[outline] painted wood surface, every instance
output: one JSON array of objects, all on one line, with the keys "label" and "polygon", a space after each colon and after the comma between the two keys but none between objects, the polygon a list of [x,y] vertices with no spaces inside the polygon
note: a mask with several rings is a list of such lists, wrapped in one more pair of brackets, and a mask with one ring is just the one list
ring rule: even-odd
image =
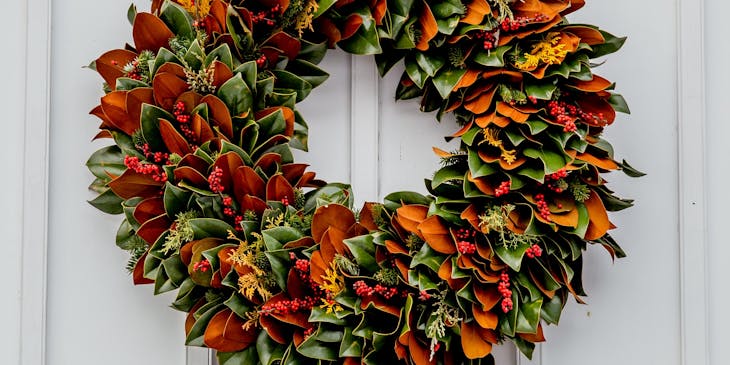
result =
[{"label": "painted wood surface", "polygon": [[[724,233],[730,196],[725,185],[730,175],[729,145],[723,140],[729,129],[724,91],[730,81],[725,61],[730,55],[727,39],[730,25],[725,19],[730,5],[720,0],[589,1],[586,8],[572,17],[573,21],[597,24],[615,34],[631,37],[622,52],[610,56],[596,72],[616,82],[619,90],[629,101],[633,115],[621,116],[607,134],[620,156],[650,175],[637,180],[617,175],[608,177],[617,193],[637,199],[637,207],[614,215],[615,236],[630,256],[613,264],[602,248],[591,247],[586,257],[584,282],[589,294],[587,307],[570,302],[558,328],[547,328],[548,341],[532,362],[516,358],[511,348],[500,349],[500,364],[595,365],[619,364],[724,365],[730,313],[724,308],[730,299],[725,278],[730,275],[725,259],[730,253]],[[36,9],[49,1],[28,0],[11,3],[9,13],[17,14],[0,25],[10,40],[8,53],[23,55],[16,59],[1,59],[2,70],[12,70],[4,80],[10,84],[2,90],[8,152],[7,173],[24,178],[0,181],[3,205],[2,228],[7,240],[0,272],[8,286],[0,306],[0,323],[8,324],[0,336],[0,364],[16,364],[24,352],[29,364],[131,364],[185,364],[181,314],[167,308],[170,296],[152,297],[151,287],[133,287],[123,268],[126,255],[113,246],[117,218],[103,216],[83,201],[92,197],[85,189],[91,178],[82,164],[99,143],[89,144],[98,122],[86,114],[101,93],[95,73],[81,68],[102,51],[131,40],[124,13],[128,3],[81,0],[54,2],[50,77],[25,74],[26,52],[41,52],[26,43],[39,38],[26,28],[38,22]],[[333,76],[299,107],[310,126],[310,152],[296,155],[327,180],[354,183],[357,201],[378,200],[387,192],[402,190],[425,191],[422,180],[438,166],[430,146],[449,147],[441,137],[454,131],[454,124],[417,112],[417,102],[393,102],[398,69],[378,82],[370,59],[334,52],[325,59],[324,66]],[[50,154],[19,157],[34,141],[24,137],[24,126],[42,124],[34,108],[44,90],[26,95],[27,82],[39,78],[51,82]],[[44,263],[46,257],[23,256],[22,251],[45,246],[44,238],[23,233],[23,227],[31,227],[47,213],[49,222],[47,271],[22,262]],[[44,163],[50,164],[48,201],[41,190],[37,200],[23,196],[23,186],[44,181]],[[30,292],[47,290],[47,300],[22,296],[24,282]],[[208,357],[190,353],[189,365],[206,363]],[[47,205],[48,209],[23,215],[17,212]],[[22,309],[42,311],[22,318]],[[46,338],[46,350],[37,338]],[[23,127],[10,122],[25,120]]]}]

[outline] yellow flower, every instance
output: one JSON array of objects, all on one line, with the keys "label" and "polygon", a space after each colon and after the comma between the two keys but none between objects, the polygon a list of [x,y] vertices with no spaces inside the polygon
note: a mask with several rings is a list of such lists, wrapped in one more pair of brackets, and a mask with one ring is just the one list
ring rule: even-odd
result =
[{"label": "yellow flower", "polygon": [[212,0],[178,0],[178,3],[187,11],[191,14],[199,18],[205,17],[209,14]]},{"label": "yellow flower", "polygon": [[319,307],[322,309],[326,309],[326,313],[333,313],[338,312],[343,310],[343,309],[340,304],[338,304],[335,300],[331,299],[321,298],[322,303],[324,303]]},{"label": "yellow flower", "polygon": [[344,279],[341,274],[340,274],[334,261],[330,263],[330,268],[325,270],[325,274],[321,276],[324,282],[320,287],[329,293],[334,297],[341,293],[344,289],[345,285]]},{"label": "yellow flower", "polygon": [[518,69],[525,71],[529,71],[535,69],[541,62],[549,65],[560,64],[569,51],[565,49],[565,44],[560,43],[561,38],[558,33],[550,33],[546,39],[534,45],[531,52],[523,55],[525,59],[524,61],[520,61],[515,64]]},{"label": "yellow flower", "polygon": [[482,133],[483,133],[485,139],[478,144],[481,144],[485,142],[494,147],[498,147],[501,151],[501,155],[500,156],[507,164],[511,164],[515,162],[517,158],[516,155],[516,150],[512,149],[512,150],[505,149],[503,141],[499,137],[499,130],[494,128],[485,128]]}]

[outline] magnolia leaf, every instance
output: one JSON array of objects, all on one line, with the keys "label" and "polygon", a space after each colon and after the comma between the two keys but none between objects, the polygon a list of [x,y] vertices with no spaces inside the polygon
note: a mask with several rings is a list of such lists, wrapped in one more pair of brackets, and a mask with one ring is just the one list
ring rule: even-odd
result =
[{"label": "magnolia leaf", "polygon": [[242,77],[242,74],[239,73],[224,83],[217,92],[217,96],[229,107],[232,116],[238,116],[247,115],[250,111],[253,105],[253,96],[250,89]]},{"label": "magnolia leaf", "polygon": [[189,223],[195,233],[195,239],[209,238],[210,237],[225,238],[228,236],[228,232],[235,232],[234,228],[227,223],[221,220],[213,218],[197,218],[189,220]]},{"label": "magnolia leaf", "polygon": [[354,257],[359,266],[373,273],[377,272],[379,269],[377,262],[375,259],[375,246],[373,243],[373,237],[369,234],[343,240],[343,242],[348,248]]},{"label": "magnolia leaf", "polygon": [[88,201],[91,205],[100,210],[108,214],[119,214],[123,213],[122,204],[123,200],[115,194],[111,189],[108,189],[94,199],[89,201]]},{"label": "magnolia leaf", "polygon": [[505,67],[504,56],[507,51],[512,48],[511,44],[499,47],[494,50],[488,51],[479,51],[473,58],[474,62],[489,67]]},{"label": "magnolia leaf", "polygon": [[178,4],[171,1],[164,2],[159,16],[166,24],[175,35],[188,39],[195,39],[195,32],[192,25],[193,19],[187,11]]},{"label": "magnolia leaf", "polygon": [[421,69],[416,61],[411,57],[406,57],[404,63],[406,72],[411,81],[420,89],[422,89],[429,76],[425,71]]},{"label": "magnolia leaf", "polygon": [[216,60],[221,62],[227,66],[228,68],[233,69],[233,56],[230,49],[229,45],[224,43],[216,48],[212,51],[207,54],[205,61],[205,66],[209,65]]},{"label": "magnolia leaf", "polygon": [[363,7],[354,11],[353,10],[351,17],[361,17],[361,24],[352,36],[339,42],[338,46],[346,52],[361,55],[370,55],[382,53],[376,26],[375,21],[367,7]]},{"label": "magnolia leaf", "polygon": [[530,246],[530,244],[526,242],[520,242],[517,246],[513,247],[508,247],[507,245],[500,243],[492,244],[492,248],[499,258],[513,270],[519,272],[521,268],[523,258],[526,251]]},{"label": "magnolia leaf", "polygon": [[[227,352],[216,352],[217,362],[220,365],[230,365],[253,364],[259,364],[259,358],[261,354],[256,351],[256,348],[252,347],[249,347],[242,351],[234,352],[225,353]],[[265,330],[260,332],[265,333]]]},{"label": "magnolia leaf", "polygon": [[307,97],[313,88],[312,84],[295,74],[291,72],[283,70],[271,70],[275,77],[275,89],[293,90],[296,94],[296,103],[300,102]]},{"label": "magnolia leaf", "polygon": [[100,149],[93,153],[86,162],[86,165],[92,174],[103,181],[108,182],[112,180],[112,178],[123,174],[127,168],[124,162],[124,155],[118,146],[108,146]]},{"label": "magnolia leaf", "polygon": [[433,76],[432,83],[436,88],[442,98],[447,99],[454,87],[458,84],[459,80],[463,77],[466,72],[466,69],[455,69],[448,67],[440,70],[434,78]]}]

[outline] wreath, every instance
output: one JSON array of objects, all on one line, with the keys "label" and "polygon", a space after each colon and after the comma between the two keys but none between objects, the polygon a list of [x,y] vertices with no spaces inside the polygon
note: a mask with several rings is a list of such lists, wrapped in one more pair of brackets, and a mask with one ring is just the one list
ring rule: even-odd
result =
[{"label": "wreath", "polygon": [[[543,324],[557,324],[569,296],[582,303],[582,254],[588,245],[602,245],[614,258],[626,255],[608,233],[613,227],[606,212],[631,207],[631,201],[614,196],[601,174],[618,169],[633,177],[643,175],[625,162],[615,161],[611,145],[600,135],[627,106],[611,82],[593,73],[595,59],[617,51],[625,41],[591,25],[571,25],[564,16],[583,7],[583,0],[174,0],[152,0],[151,13],[129,8],[134,44],[106,52],[90,65],[104,80],[104,95],[91,113],[102,121],[96,138],[110,138],[114,143],[95,152],[86,164],[96,178],[90,187],[100,195],[89,202],[102,211],[124,217],[115,237],[117,245],[131,254],[128,267],[135,284],[154,284],[154,294],[177,290],[173,308],[187,312],[186,345],[214,348],[221,364],[490,364],[492,345],[509,340],[530,358],[535,343],[544,341]],[[420,98],[421,111],[454,118],[461,128],[448,138],[460,141],[456,151],[434,150],[444,163],[426,183],[429,196],[402,191],[353,211],[350,186],[321,181],[303,164],[294,162],[291,149],[307,149],[307,125],[295,106],[329,76],[316,65],[335,46],[354,54],[374,54],[381,75],[400,62],[406,67],[396,90],[396,99]]]}]

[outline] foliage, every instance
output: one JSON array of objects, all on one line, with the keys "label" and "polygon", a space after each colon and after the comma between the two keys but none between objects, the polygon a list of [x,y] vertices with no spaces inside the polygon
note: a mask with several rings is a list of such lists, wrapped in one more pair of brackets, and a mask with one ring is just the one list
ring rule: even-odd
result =
[{"label": "foliage", "polygon": [[[630,207],[632,201],[618,198],[605,185],[602,173],[620,169],[630,176],[642,175],[625,162],[614,161],[612,146],[600,135],[628,107],[609,81],[593,73],[591,60],[619,50],[624,40],[589,25],[571,25],[564,17],[585,4],[575,0],[480,0],[339,2],[330,0],[221,1],[153,0],[151,13],[130,12],[134,45],[104,53],[92,65],[105,82],[105,94],[91,113],[102,120],[97,138],[110,138],[115,143],[94,153],[86,164],[96,179],[91,186],[100,195],[89,203],[106,213],[124,215],[115,241],[132,255],[129,266],[136,284],[154,283],[155,293],[178,291],[172,307],[188,313],[185,344],[216,349],[221,364],[361,363],[454,364],[492,363],[491,345],[510,340],[529,357],[536,342],[544,341],[543,324],[557,324],[569,296],[582,303],[582,253],[589,244],[602,244],[614,258],[625,254],[607,232],[613,227],[606,213]],[[307,125],[295,106],[329,76],[317,66],[329,46],[357,54],[374,54],[382,75],[400,61],[406,66],[397,89],[397,99],[421,98],[421,110],[454,115],[461,128],[450,137],[461,140],[457,151],[434,150],[444,162],[427,185],[429,196],[404,191],[387,196],[382,204],[368,203],[354,214],[349,186],[318,181],[306,165],[295,163],[290,148],[307,149]]]}]

